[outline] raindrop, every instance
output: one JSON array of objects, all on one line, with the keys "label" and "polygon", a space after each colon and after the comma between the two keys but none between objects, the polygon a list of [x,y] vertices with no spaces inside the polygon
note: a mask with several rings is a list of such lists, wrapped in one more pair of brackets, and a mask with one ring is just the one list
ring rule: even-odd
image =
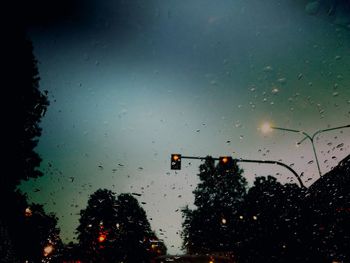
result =
[{"label": "raindrop", "polygon": [[264,73],[265,72],[269,72],[273,71],[273,68],[271,66],[267,66],[263,68]]},{"label": "raindrop", "polygon": [[339,92],[334,92],[331,94],[335,97],[339,95]]},{"label": "raindrop", "polygon": [[235,127],[238,128],[242,127],[242,124],[238,121],[235,122]]},{"label": "raindrop", "polygon": [[341,143],[337,145],[336,148],[340,148],[344,146],[344,143]]},{"label": "raindrop", "polygon": [[279,82],[281,84],[285,84],[286,82],[286,78],[280,78],[276,81]]},{"label": "raindrop", "polygon": [[277,88],[273,88],[271,92],[274,94],[277,94],[279,91],[279,89]]},{"label": "raindrop", "polygon": [[309,164],[313,164],[314,162],[315,161],[311,160],[307,163]]},{"label": "raindrop", "polygon": [[337,74],[337,79],[339,80],[343,80],[343,75],[339,74],[338,76]]}]

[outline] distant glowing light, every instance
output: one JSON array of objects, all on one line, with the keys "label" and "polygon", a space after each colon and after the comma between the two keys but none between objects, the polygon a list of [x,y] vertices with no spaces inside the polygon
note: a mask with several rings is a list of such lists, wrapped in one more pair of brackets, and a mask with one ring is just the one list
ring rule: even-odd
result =
[{"label": "distant glowing light", "polygon": [[227,222],[228,221],[224,218],[221,219],[222,224],[226,224]]},{"label": "distant glowing light", "polygon": [[48,244],[44,249],[44,256],[46,257],[52,253],[54,249],[53,245],[52,244]]},{"label": "distant glowing light", "polygon": [[239,219],[243,220],[244,217],[241,215],[240,214]]},{"label": "distant glowing light", "polygon": [[25,216],[28,217],[32,216],[32,209],[31,211],[30,207],[29,207],[25,209]]},{"label": "distant glowing light", "polygon": [[180,158],[179,157],[178,155],[174,155],[173,158],[174,161],[176,161]]},{"label": "distant glowing light", "polygon": [[262,133],[266,134],[267,133],[271,132],[272,131],[272,127],[271,127],[270,123],[265,123],[261,125],[261,129]]},{"label": "distant glowing light", "polygon": [[257,220],[257,216],[254,215],[253,218],[253,220]]},{"label": "distant glowing light", "polygon": [[100,234],[98,238],[98,241],[101,243],[105,241],[106,239],[106,234]]},{"label": "distant glowing light", "polygon": [[157,245],[156,244],[152,244],[151,247],[154,251],[157,247]]}]

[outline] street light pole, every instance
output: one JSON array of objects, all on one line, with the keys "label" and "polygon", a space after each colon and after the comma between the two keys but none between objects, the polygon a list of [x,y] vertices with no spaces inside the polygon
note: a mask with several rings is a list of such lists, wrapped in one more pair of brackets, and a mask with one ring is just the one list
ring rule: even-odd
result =
[{"label": "street light pole", "polygon": [[317,166],[320,178],[322,176],[318,159],[314,143],[314,140],[315,136],[321,133],[339,129],[348,128],[350,128],[350,124],[348,125],[347,125],[331,128],[319,130],[317,131],[311,136],[304,131],[297,130],[293,129],[289,129],[285,128],[277,127],[270,126],[266,128],[267,127],[263,128],[267,131],[272,129],[285,131],[303,134],[305,136],[302,140],[297,143],[297,145],[300,145],[304,140],[309,139],[312,145],[313,150]]}]

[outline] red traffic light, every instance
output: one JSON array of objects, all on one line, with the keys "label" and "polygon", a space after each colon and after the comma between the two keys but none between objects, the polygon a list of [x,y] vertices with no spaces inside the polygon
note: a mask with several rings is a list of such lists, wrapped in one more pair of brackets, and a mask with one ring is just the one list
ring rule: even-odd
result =
[{"label": "red traffic light", "polygon": [[181,154],[171,154],[171,170],[180,170],[181,168]]}]

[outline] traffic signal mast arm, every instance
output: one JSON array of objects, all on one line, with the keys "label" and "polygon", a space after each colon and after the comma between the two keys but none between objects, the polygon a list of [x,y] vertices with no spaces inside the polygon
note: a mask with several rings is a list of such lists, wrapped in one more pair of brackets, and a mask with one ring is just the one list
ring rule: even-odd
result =
[{"label": "traffic signal mast arm", "polygon": [[[295,176],[299,183],[302,188],[306,188],[305,187],[300,177],[297,173],[296,171],[295,171],[289,166],[283,163],[278,161],[264,160],[259,160],[241,159],[231,159],[235,162],[258,163],[265,164],[273,164],[282,166],[292,172],[294,176]],[[204,157],[186,156],[181,156],[182,159],[193,159],[204,160],[208,157]],[[214,160],[219,160],[224,157],[220,157],[218,158],[211,158]],[[226,158],[232,158],[230,157],[226,156],[228,157]]]}]

